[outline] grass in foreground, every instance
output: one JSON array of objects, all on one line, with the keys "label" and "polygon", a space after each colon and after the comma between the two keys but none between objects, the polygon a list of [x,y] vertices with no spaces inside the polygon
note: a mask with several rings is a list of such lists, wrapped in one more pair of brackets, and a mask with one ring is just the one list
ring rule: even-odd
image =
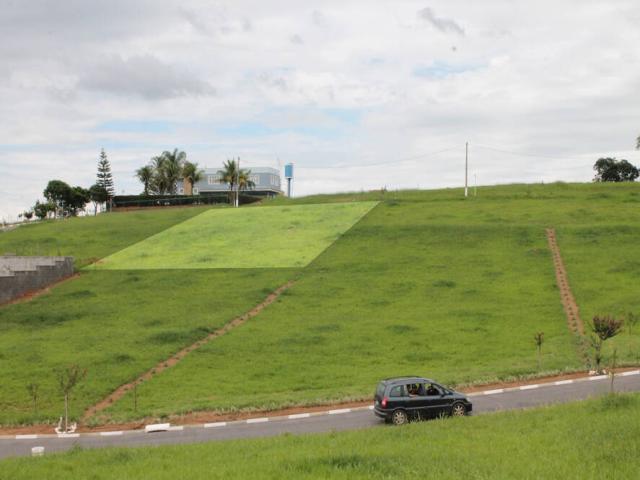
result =
[{"label": "grass in foreground", "polygon": [[412,424],[400,428],[387,426],[360,431],[301,436],[284,435],[274,438],[146,448],[82,450],[39,458],[10,459],[0,462],[0,479],[62,478],[125,479],[149,478],[174,480],[178,478],[201,479],[226,478],[299,478],[376,479],[380,478],[469,479],[599,479],[604,478],[635,479],[638,475],[638,456],[640,452],[640,397],[636,393],[532,410],[497,413],[467,418],[437,420]]},{"label": "grass in foreground", "polygon": [[377,204],[372,202],[345,203],[272,207],[258,207],[238,209],[212,209],[116,253],[99,262],[97,269],[121,269],[261,268],[304,267]]}]

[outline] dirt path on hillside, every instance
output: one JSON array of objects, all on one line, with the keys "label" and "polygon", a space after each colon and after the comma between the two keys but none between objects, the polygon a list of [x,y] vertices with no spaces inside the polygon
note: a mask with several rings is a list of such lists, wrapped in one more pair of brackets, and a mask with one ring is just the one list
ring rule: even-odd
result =
[{"label": "dirt path on hillside", "polygon": [[576,301],[571,291],[566,270],[561,255],[557,242],[555,230],[549,227],[546,231],[549,247],[552,253],[558,287],[560,291],[561,300],[567,319],[570,330],[582,336],[584,335],[584,324],[579,314],[579,309]]},{"label": "dirt path on hillside", "polygon": [[552,253],[556,276],[557,284],[560,292],[561,300],[570,331],[579,336],[578,351],[585,363],[589,366],[590,360],[589,350],[585,334],[585,327],[579,313],[579,308],[570,288],[567,272],[563,262],[557,240],[555,229],[549,227],[546,231],[549,247]]},{"label": "dirt path on hillside", "polygon": [[165,370],[175,365],[191,352],[214,339],[223,335],[235,328],[240,326],[253,317],[257,315],[266,307],[276,301],[279,296],[286,290],[292,286],[294,282],[290,281],[277,289],[251,310],[227,323],[222,327],[211,333],[205,337],[175,353],[169,358],[159,363],[154,367],[133,381],[122,385],[100,402],[86,410],[83,416],[83,421],[105,409],[122,397],[137,384],[140,384]]}]

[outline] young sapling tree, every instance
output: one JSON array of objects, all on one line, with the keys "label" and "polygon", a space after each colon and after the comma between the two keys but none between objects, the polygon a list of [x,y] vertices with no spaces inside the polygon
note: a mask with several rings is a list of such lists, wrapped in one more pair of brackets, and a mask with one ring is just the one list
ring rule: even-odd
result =
[{"label": "young sapling tree", "polygon": [[541,352],[542,346],[544,342],[544,332],[537,332],[534,337],[534,339],[536,346],[537,350],[538,370],[539,372],[541,369]]},{"label": "young sapling tree", "polygon": [[610,316],[599,316],[597,315],[593,317],[591,328],[595,336],[591,338],[591,343],[594,350],[594,355],[596,370],[597,373],[602,373],[601,367],[602,357],[602,349],[605,341],[617,335],[623,327],[624,321]]}]

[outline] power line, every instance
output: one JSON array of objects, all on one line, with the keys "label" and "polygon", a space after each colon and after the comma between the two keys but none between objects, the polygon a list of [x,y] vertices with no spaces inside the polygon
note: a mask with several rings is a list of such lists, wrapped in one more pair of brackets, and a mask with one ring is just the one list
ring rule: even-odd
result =
[{"label": "power line", "polygon": [[431,152],[414,155],[405,157],[401,157],[397,159],[379,162],[362,164],[345,164],[347,163],[340,164],[324,165],[320,166],[316,165],[303,165],[304,168],[315,168],[319,169],[324,168],[362,168],[386,165],[396,165],[396,164],[409,162],[418,159],[426,157],[433,156],[450,151],[457,150],[461,147],[452,147]]},{"label": "power line", "polygon": [[[481,144],[473,144],[474,147],[477,147],[495,151],[502,153],[512,154],[513,155],[526,157],[537,158],[544,158],[556,160],[580,160],[576,158],[563,157],[544,155],[536,154],[521,152],[516,152],[504,149]],[[581,162],[584,159],[580,159]]]}]

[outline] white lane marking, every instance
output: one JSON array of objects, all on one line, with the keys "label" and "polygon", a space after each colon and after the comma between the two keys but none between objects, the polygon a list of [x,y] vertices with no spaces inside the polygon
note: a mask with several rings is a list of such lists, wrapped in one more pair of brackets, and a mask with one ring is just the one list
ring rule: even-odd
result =
[{"label": "white lane marking", "polygon": [[526,390],[535,389],[539,388],[540,385],[536,384],[531,384],[533,385],[527,385],[521,386],[520,385],[519,390]]},{"label": "white lane marking", "polygon": [[100,435],[103,436],[119,436],[123,435],[123,431],[108,431],[106,432],[100,432]]},{"label": "white lane marking", "polygon": [[156,424],[146,425],[145,428],[145,433],[160,432],[169,430],[171,424],[167,423],[162,423],[164,424]]},{"label": "white lane marking", "polygon": [[259,418],[247,419],[246,422],[247,424],[260,423],[268,422],[269,420],[269,418],[265,417],[261,418]]},{"label": "white lane marking", "polygon": [[608,378],[608,375],[599,375],[595,376],[589,377],[589,380],[592,381],[596,380],[600,380]]},{"label": "white lane marking", "polygon": [[311,416],[310,413],[303,413],[299,414],[292,414],[288,416],[288,419],[295,419],[308,418]]},{"label": "white lane marking", "polygon": [[493,390],[489,390],[482,392],[485,395],[490,395],[495,394],[504,393],[504,389],[497,389]]},{"label": "white lane marking", "polygon": [[17,435],[16,434],[15,439],[19,440],[20,439],[37,439],[39,435],[35,434],[23,434],[21,435]]},{"label": "white lane marking", "polygon": [[57,437],[60,438],[76,438],[80,437],[80,434],[78,433],[60,433],[62,434],[57,434]]},{"label": "white lane marking", "polygon": [[634,370],[636,371],[631,371],[623,372],[617,375],[621,376],[625,376],[638,375],[640,374],[640,370]]},{"label": "white lane marking", "polygon": [[351,413],[351,409],[347,408],[345,409],[340,409],[330,410],[329,409],[328,414],[332,415],[337,414]]},{"label": "white lane marking", "polygon": [[168,430],[171,431],[180,431],[184,430],[184,426],[170,426]]},{"label": "white lane marking", "polygon": [[37,457],[42,456],[44,455],[45,447],[43,446],[36,446],[31,449],[32,456]]},{"label": "white lane marking", "polygon": [[212,423],[206,423],[204,424],[204,428],[210,428],[225,427],[227,424],[227,422],[216,422]]},{"label": "white lane marking", "polygon": [[574,383],[574,380],[568,379],[570,380],[562,380],[556,381],[552,384],[557,386],[561,385],[565,385]]}]

